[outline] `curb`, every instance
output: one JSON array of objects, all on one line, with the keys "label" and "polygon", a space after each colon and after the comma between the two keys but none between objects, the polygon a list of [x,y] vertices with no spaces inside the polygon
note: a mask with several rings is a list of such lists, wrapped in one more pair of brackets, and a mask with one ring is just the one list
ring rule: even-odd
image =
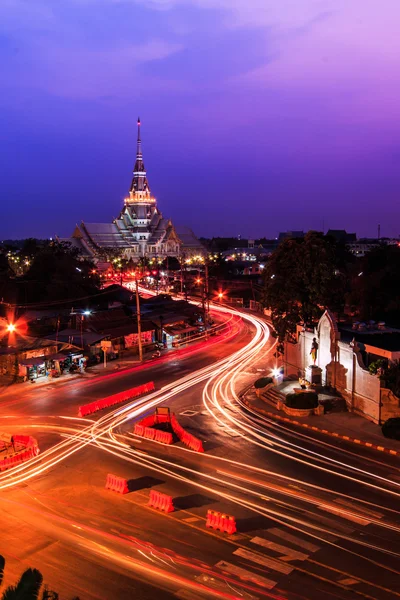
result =
[{"label": "curb", "polygon": [[384,453],[394,456],[400,455],[400,451],[388,449],[388,448],[358,439],[354,438],[324,429],[320,429],[320,428],[285,417],[276,414],[259,408],[255,408],[245,397],[240,398],[246,406],[256,412],[273,419],[284,422],[304,428],[348,442],[355,444],[359,446],[363,446]]}]

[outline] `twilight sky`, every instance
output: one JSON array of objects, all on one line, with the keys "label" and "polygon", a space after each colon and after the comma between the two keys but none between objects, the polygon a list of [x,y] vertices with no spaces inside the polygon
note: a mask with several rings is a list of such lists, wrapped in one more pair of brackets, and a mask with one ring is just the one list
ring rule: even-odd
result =
[{"label": "twilight sky", "polygon": [[0,149],[1,201],[0,238],[69,236],[77,221],[102,222],[117,216],[130,183],[135,154],[136,118],[141,116],[144,159],[152,191],[164,215],[193,228],[197,235],[276,236],[280,230],[344,228],[362,235],[376,236],[378,222],[383,236],[400,235],[400,1],[392,0],[0,0],[0,46],[1,82],[0,105],[1,145]]}]

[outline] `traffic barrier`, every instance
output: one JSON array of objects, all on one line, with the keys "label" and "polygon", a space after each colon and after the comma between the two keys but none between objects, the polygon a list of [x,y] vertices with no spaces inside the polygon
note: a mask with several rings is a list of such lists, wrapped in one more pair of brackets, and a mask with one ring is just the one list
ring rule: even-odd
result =
[{"label": "traffic barrier", "polygon": [[173,501],[172,497],[162,493],[156,490],[151,490],[149,499],[148,506],[152,507],[166,513],[173,512],[174,510]]},{"label": "traffic barrier", "polygon": [[134,434],[139,436],[143,436],[144,434],[144,427],[138,423],[135,423],[134,430]]},{"label": "traffic barrier", "polygon": [[173,437],[171,433],[157,430],[156,433],[155,437],[155,441],[169,445],[173,443]]},{"label": "traffic barrier", "polygon": [[235,518],[232,516],[223,514],[219,512],[211,510],[207,510],[207,514],[206,527],[221,531],[229,534],[233,534],[237,531]]},{"label": "traffic barrier", "polygon": [[144,427],[152,427],[155,423],[155,415],[150,415],[146,417],[139,421],[139,424],[143,426]]},{"label": "traffic barrier", "polygon": [[103,409],[129,400],[154,390],[155,386],[154,382],[150,382],[136,387],[93,402],[79,407],[78,416],[83,417]]},{"label": "traffic barrier", "polygon": [[171,420],[171,425],[173,430],[180,440],[183,443],[191,449],[197,452],[204,452],[203,444],[199,439],[185,431],[179,423],[174,415],[172,415]]},{"label": "traffic barrier", "polygon": [[148,439],[154,440],[155,439],[156,431],[154,428],[148,427],[144,427],[144,437]]},{"label": "traffic barrier", "polygon": [[21,452],[10,457],[4,459],[0,461],[0,471],[8,470],[8,469],[18,465],[34,457],[39,451],[38,446],[29,448]]},{"label": "traffic barrier", "polygon": [[129,492],[127,480],[121,477],[116,476],[108,473],[105,488],[118,493],[124,494]]}]

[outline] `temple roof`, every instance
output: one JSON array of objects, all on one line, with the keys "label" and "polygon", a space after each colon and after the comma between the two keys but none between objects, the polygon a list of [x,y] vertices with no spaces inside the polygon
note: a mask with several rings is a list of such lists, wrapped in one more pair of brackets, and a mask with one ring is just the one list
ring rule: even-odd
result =
[{"label": "temple roof", "polygon": [[204,247],[198,239],[190,228],[182,226],[174,227],[177,235],[181,241],[184,247],[198,248],[200,250],[204,250]]}]

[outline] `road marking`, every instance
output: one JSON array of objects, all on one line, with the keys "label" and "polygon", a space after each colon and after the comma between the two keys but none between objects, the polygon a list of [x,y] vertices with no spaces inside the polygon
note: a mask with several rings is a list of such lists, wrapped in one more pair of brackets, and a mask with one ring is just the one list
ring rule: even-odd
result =
[{"label": "road marking", "polygon": [[[319,515],[315,515],[315,520],[316,518],[319,524],[324,524],[329,527],[335,529],[335,531],[331,531],[330,534],[331,535],[337,534],[339,532],[344,534],[349,535],[354,532],[354,527],[350,527],[332,519],[321,514],[317,514]],[[324,510],[330,512],[334,512],[325,508]],[[326,535],[325,531],[323,535]]]},{"label": "road marking", "polygon": [[189,416],[191,417],[198,414],[199,412],[200,411],[195,411],[187,409],[179,414],[185,416]]},{"label": "road marking", "polygon": [[[344,519],[348,520],[363,526],[369,525],[371,523],[365,518],[359,517],[346,513],[343,509],[323,506],[319,505],[318,507],[325,512],[335,514],[339,516]],[[346,527],[344,529],[343,530],[343,526],[336,523],[330,519],[326,519],[325,516],[322,520],[326,521],[326,522],[330,523],[337,528],[342,528],[343,531],[351,534],[352,530]],[[321,515],[317,518],[321,521]]]},{"label": "road marking", "polygon": [[258,586],[268,588],[266,589],[271,589],[277,585],[277,582],[258,575],[252,572],[228,562],[224,561],[220,561],[215,566],[228,573],[236,575],[242,579],[246,581],[250,581],[258,585]]},{"label": "road marking", "polygon": [[182,519],[184,521],[189,523],[198,521],[201,519],[198,517],[190,517]]},{"label": "road marking", "polygon": [[239,548],[232,553],[248,560],[284,574],[289,574],[293,571],[293,567],[286,563],[282,563],[277,560],[264,556],[257,554],[243,548]]},{"label": "road marking", "polygon": [[305,541],[301,539],[278,528],[272,528],[267,531],[271,534],[281,538],[298,546],[306,549],[312,552],[317,552],[321,548],[309,542]]},{"label": "road marking", "polygon": [[279,560],[304,560],[308,559],[309,555],[290,548],[260,537],[255,537],[251,539],[252,543],[259,545],[263,547],[268,548],[285,556]]},{"label": "road marking", "polygon": [[353,585],[359,583],[359,580],[351,578],[344,578],[346,579],[339,580],[338,583],[345,586]]},{"label": "road marking", "polygon": [[343,505],[354,509],[355,508],[362,513],[371,517],[375,518],[380,519],[384,517],[384,514],[377,512],[356,503],[341,498],[337,498],[336,500],[335,498],[335,503]]}]

